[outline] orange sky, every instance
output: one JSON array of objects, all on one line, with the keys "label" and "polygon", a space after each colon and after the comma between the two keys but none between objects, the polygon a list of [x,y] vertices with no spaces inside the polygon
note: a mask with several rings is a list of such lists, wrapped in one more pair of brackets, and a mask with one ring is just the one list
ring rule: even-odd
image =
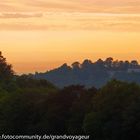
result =
[{"label": "orange sky", "polygon": [[14,70],[18,73],[41,71],[45,71],[51,69],[60,65],[63,63],[68,62],[69,64],[77,60],[81,62],[85,59],[88,58],[94,61],[99,58],[105,59],[106,57],[111,56],[117,59],[136,59],[140,61],[140,0],[70,0],[10,0],[0,0],[0,49],[9,62],[13,64]]}]

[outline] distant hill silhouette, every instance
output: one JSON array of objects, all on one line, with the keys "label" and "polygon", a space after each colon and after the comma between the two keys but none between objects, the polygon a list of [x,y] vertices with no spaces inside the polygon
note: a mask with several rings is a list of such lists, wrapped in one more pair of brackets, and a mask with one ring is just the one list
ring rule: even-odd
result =
[{"label": "distant hill silhouette", "polygon": [[137,61],[138,60],[132,60],[131,62],[127,61],[113,60],[113,58],[112,57],[108,57],[104,62],[102,59],[98,59],[96,62],[92,62],[92,61],[87,59],[82,62],[84,63],[80,64],[79,62],[75,62],[70,66],[69,67],[66,63],[59,67],[50,71],[44,72],[46,73],[40,73],[36,72],[34,76],[34,78],[41,79],[46,79],[48,80],[57,86],[62,88],[63,87],[76,84],[85,85],[86,87],[90,87],[94,86],[98,88],[104,85],[108,81],[111,79],[116,79],[129,82],[135,82],[140,83],[140,66]]}]

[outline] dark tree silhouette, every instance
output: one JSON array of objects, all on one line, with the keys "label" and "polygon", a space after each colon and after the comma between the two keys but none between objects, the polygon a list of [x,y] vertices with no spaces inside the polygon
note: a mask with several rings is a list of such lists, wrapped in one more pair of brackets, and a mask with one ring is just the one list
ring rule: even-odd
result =
[{"label": "dark tree silhouette", "polygon": [[137,67],[138,65],[138,61],[136,60],[132,60],[131,63],[132,68],[133,67]]},{"label": "dark tree silhouette", "polygon": [[82,64],[82,68],[89,68],[90,66],[91,64],[92,66],[92,61],[87,59],[85,60],[84,60]]},{"label": "dark tree silhouette", "polygon": [[99,65],[104,65],[104,61],[101,59],[99,59],[95,62]]},{"label": "dark tree silhouette", "polygon": [[12,70],[12,65],[8,64],[6,60],[7,59],[3,57],[2,52],[0,52],[0,81],[8,81],[13,77],[14,73],[13,68]]},{"label": "dark tree silhouette", "polygon": [[112,67],[113,59],[112,57],[107,57],[109,58],[106,58],[105,62],[105,66],[109,68],[111,68]]},{"label": "dark tree silhouette", "polygon": [[73,69],[79,69],[80,67],[80,63],[78,62],[74,62],[72,65]]}]

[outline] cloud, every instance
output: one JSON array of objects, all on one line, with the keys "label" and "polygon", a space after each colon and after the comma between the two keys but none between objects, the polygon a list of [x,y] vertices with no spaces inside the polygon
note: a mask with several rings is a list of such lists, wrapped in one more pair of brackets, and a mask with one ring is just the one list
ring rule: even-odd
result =
[{"label": "cloud", "polygon": [[11,11],[18,12],[30,12],[40,11],[44,12],[53,11],[74,12],[97,12],[104,13],[102,12],[117,13],[140,13],[140,0],[19,0],[1,0],[0,2],[0,6],[1,12],[13,12]]},{"label": "cloud", "polygon": [[56,10],[60,11],[71,12],[71,11],[76,12],[101,12],[120,13],[140,13],[140,0],[105,0],[46,0],[32,0],[28,1],[26,0],[25,3],[25,5],[27,5],[31,7],[33,7],[39,10],[47,11],[48,10],[52,10],[56,11]]},{"label": "cloud", "polygon": [[26,18],[39,17],[43,17],[43,14],[41,13],[1,13],[0,16],[0,18]]},{"label": "cloud", "polygon": [[104,30],[135,31],[140,31],[140,0],[83,0],[19,0],[0,0],[0,30]]},{"label": "cloud", "polygon": [[[11,17],[16,17],[16,18],[11,18],[9,21],[9,16],[6,21],[5,18],[1,18],[0,21],[0,30],[39,30],[43,31],[50,30],[89,30],[100,31],[104,30],[111,31],[133,31],[140,32],[140,14],[121,14],[93,13],[83,13],[77,12],[73,13],[65,12],[47,12],[49,13],[44,13],[42,18],[39,17],[33,18],[19,18],[19,20],[16,19],[17,17],[17,15],[15,16],[15,15]],[[24,17],[26,16],[24,14],[24,16],[22,15]],[[34,14],[31,16],[32,17]]]},{"label": "cloud", "polygon": [[18,2],[15,0],[10,1],[12,0],[0,0],[0,12],[14,12],[21,11],[21,10],[23,6],[24,5],[20,2]]}]

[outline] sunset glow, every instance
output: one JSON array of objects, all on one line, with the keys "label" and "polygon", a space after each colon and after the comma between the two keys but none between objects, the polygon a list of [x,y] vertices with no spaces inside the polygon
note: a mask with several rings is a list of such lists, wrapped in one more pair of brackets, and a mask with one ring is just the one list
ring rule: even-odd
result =
[{"label": "sunset glow", "polygon": [[66,62],[70,64],[74,61],[82,61],[87,58],[92,60],[96,60],[99,58],[105,59],[106,57],[111,56],[117,59],[121,59],[126,60],[137,59],[140,63],[140,0],[69,0],[8,0],[0,0],[0,49],[9,62],[13,65],[14,69],[17,73],[24,73],[39,71],[46,71],[51,69],[57,67]]}]

